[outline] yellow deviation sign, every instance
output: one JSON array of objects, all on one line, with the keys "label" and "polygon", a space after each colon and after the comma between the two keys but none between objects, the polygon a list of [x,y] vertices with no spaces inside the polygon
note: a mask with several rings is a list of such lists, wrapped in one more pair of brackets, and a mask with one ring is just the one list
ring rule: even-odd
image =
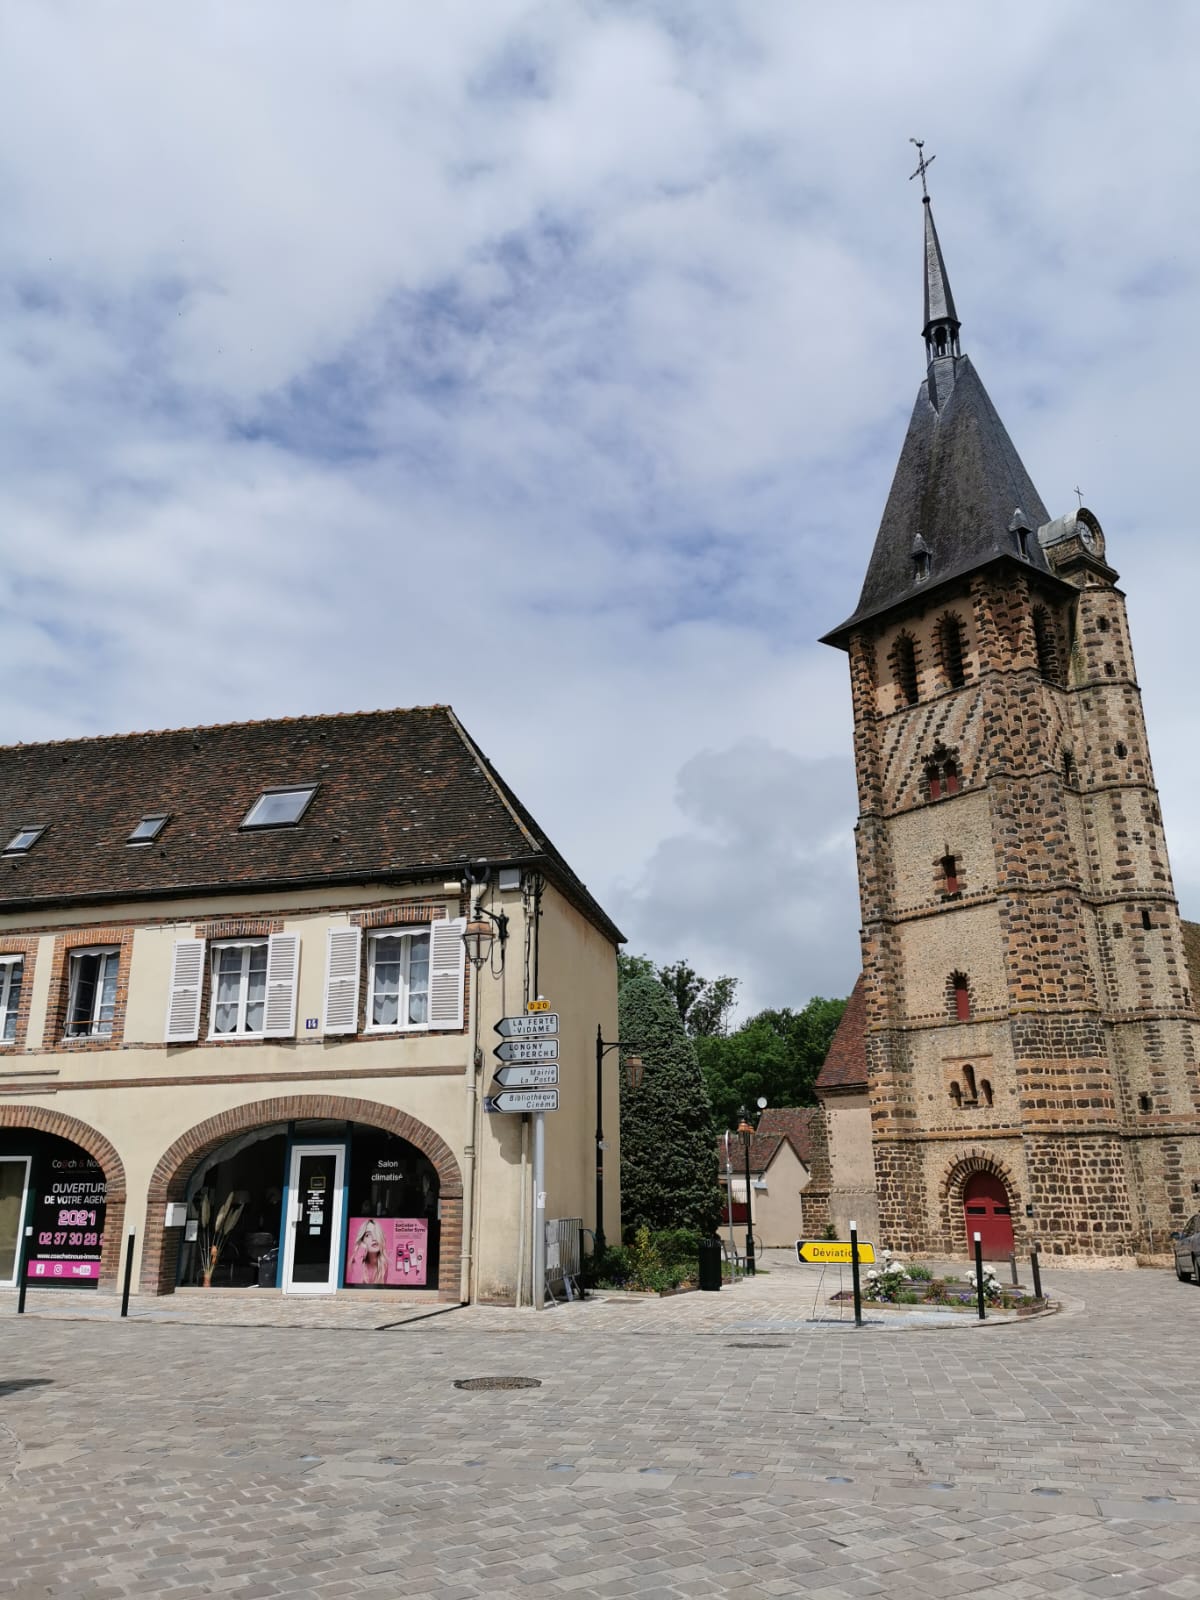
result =
[{"label": "yellow deviation sign", "polygon": [[[829,1264],[852,1264],[851,1246],[848,1241],[800,1240],[796,1244],[797,1258],[802,1263]],[[875,1261],[875,1251],[871,1243],[860,1240],[858,1244],[858,1256],[860,1264],[872,1265]]]}]

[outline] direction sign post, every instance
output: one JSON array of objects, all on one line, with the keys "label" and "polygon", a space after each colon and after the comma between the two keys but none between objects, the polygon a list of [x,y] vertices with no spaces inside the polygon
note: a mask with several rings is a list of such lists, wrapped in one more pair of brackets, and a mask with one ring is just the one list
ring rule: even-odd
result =
[{"label": "direction sign post", "polygon": [[518,1038],[506,1039],[492,1049],[494,1056],[502,1062],[524,1062],[546,1060],[558,1060],[558,1037],[542,1038]]},{"label": "direction sign post", "polygon": [[503,1017],[494,1026],[494,1031],[504,1038],[522,1037],[527,1038],[557,1035],[559,1022],[558,1013],[544,1012],[531,1015]]},{"label": "direction sign post", "polygon": [[494,1073],[493,1082],[504,1089],[541,1088],[556,1086],[559,1082],[559,1067],[557,1061],[500,1066]]},{"label": "direction sign post", "polygon": [[490,1112],[515,1113],[556,1111],[559,1107],[558,1088],[532,1088],[528,1089],[503,1089],[485,1099],[485,1109]]}]

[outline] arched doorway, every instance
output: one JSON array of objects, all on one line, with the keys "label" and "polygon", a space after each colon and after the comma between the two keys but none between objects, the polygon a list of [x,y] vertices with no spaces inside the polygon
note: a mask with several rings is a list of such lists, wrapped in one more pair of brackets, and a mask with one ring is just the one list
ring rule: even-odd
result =
[{"label": "arched doorway", "polygon": [[963,1206],[968,1248],[973,1252],[975,1233],[981,1234],[983,1258],[989,1260],[1007,1259],[1015,1247],[1010,1198],[1001,1177],[991,1172],[977,1171],[967,1178],[963,1187]]},{"label": "arched doorway", "polygon": [[22,1230],[31,1228],[24,1276],[29,1287],[113,1288],[117,1279],[125,1211],[125,1173],[111,1142],[87,1124],[47,1108],[12,1105],[0,1107],[0,1286],[16,1288]]},{"label": "arched doorway", "polygon": [[[203,1190],[207,1195],[206,1238],[211,1238],[220,1209],[229,1200],[225,1221],[242,1208],[225,1239],[237,1239],[237,1256],[221,1247],[226,1269],[211,1279],[303,1290],[368,1287],[428,1288],[442,1300],[458,1300],[462,1215],[462,1178],[454,1153],[432,1129],[398,1109],[369,1101],[328,1096],[290,1096],[235,1107],[189,1130],[161,1157],[150,1182],[141,1281],[142,1293],[170,1294],[179,1282],[204,1281],[203,1250],[187,1252],[188,1232],[201,1233]],[[163,1218],[170,1202],[186,1206],[190,1225],[163,1228]],[[272,1230],[279,1255],[269,1262]]]}]

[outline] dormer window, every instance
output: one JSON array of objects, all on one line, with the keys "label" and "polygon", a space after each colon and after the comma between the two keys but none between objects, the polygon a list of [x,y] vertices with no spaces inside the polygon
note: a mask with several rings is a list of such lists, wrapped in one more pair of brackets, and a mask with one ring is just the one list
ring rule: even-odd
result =
[{"label": "dormer window", "polygon": [[921,534],[917,533],[914,539],[911,552],[915,581],[922,582],[929,577],[931,563],[931,553]]},{"label": "dormer window", "polygon": [[294,825],[300,821],[315,794],[317,785],[268,790],[262,793],[245,817],[241,825],[243,829],[271,828]]},{"label": "dormer window", "polygon": [[14,855],[27,853],[37,842],[46,830],[45,825],[30,825],[18,829],[5,846],[3,854]]},{"label": "dormer window", "polygon": [[130,845],[142,845],[150,843],[157,838],[169,819],[168,814],[150,814],[143,817],[133,829],[125,842]]}]

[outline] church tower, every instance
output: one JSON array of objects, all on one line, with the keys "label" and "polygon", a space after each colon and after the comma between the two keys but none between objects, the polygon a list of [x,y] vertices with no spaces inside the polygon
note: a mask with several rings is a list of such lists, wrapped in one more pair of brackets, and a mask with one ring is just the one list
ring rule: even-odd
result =
[{"label": "church tower", "polygon": [[1195,1013],[1121,589],[1097,518],[1084,507],[1052,520],[960,342],[960,325],[928,196],[923,196],[926,377],[919,391],[856,611],[824,640],[849,653],[860,813],[857,830],[872,1148],[882,1242],[903,1252],[962,1254],[974,1229],[994,1258],[1031,1241],[1062,1256],[1122,1256],[1169,1249],[1168,1236],[1200,1204],[1200,1106]]}]

